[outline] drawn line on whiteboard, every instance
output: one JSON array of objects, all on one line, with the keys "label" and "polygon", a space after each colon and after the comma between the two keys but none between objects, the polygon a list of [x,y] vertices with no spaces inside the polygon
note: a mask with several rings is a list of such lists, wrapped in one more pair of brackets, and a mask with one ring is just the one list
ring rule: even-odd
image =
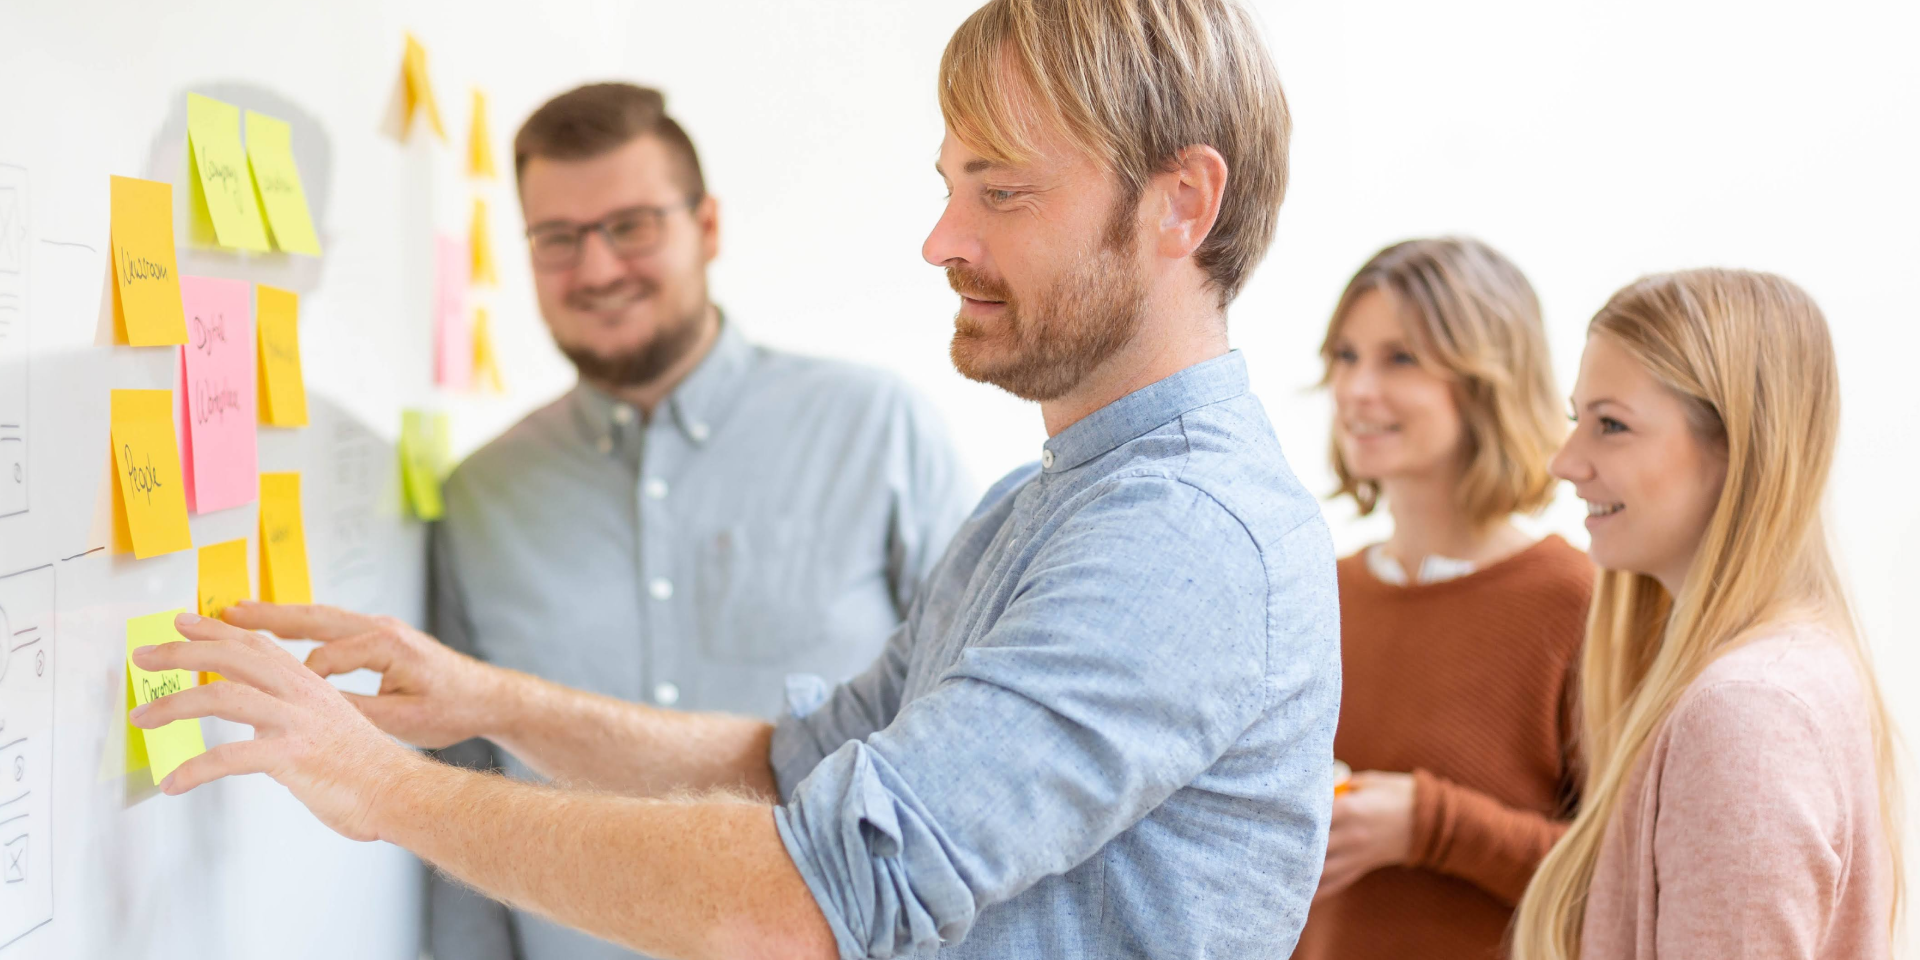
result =
[{"label": "drawn line on whiteboard", "polygon": [[15,645],[10,648],[10,652],[15,652],[37,644],[40,640],[37,637],[26,642]]},{"label": "drawn line on whiteboard", "polygon": [[2,950],[30,934],[36,930],[50,923],[53,918],[49,917],[18,935],[12,939],[0,944],[0,950]]},{"label": "drawn line on whiteboard", "polygon": [[24,790],[21,794],[11,799],[4,801],[0,801],[0,807],[7,806],[26,798],[30,794],[30,790]]},{"label": "drawn line on whiteboard", "polygon": [[0,744],[0,751],[6,750],[26,741],[27,737],[21,737],[4,744]]},{"label": "drawn line on whiteboard", "polygon": [[45,238],[40,238],[41,243],[47,244],[55,246],[80,248],[97,253],[97,249],[93,246],[89,244],[78,242],[56,240]]},{"label": "drawn line on whiteboard", "polygon": [[62,561],[68,561],[82,557],[105,549],[104,545],[87,550],[81,553],[66,557],[61,558]]},{"label": "drawn line on whiteboard", "polygon": [[0,819],[0,825],[12,822],[16,820],[25,818],[30,815],[27,813],[23,813],[4,819]]},{"label": "drawn line on whiteboard", "polygon": [[20,630],[14,631],[14,635],[17,636],[37,630],[37,626],[29,626]]}]

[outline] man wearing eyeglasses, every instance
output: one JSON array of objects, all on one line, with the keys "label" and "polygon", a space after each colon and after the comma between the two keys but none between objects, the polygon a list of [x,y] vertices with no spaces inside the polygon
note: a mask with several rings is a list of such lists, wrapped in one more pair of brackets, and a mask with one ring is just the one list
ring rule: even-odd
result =
[{"label": "man wearing eyeglasses", "polygon": [[[892,376],[753,346],[710,300],[705,270],[719,250],[719,210],[705,187],[695,147],[654,90],[605,82],[582,87],[548,101],[527,120],[515,139],[516,167],[539,306],[557,345],[580,372],[577,386],[470,457],[446,483],[447,514],[434,535],[434,629],[446,642],[497,664],[630,701],[773,718],[785,702],[786,677],[806,673],[836,683],[870,665],[975,499],[941,426],[924,401]],[[436,878],[431,896],[431,947],[437,960],[584,960],[633,954]],[[474,740],[446,751],[446,759],[535,776],[511,756]]]}]

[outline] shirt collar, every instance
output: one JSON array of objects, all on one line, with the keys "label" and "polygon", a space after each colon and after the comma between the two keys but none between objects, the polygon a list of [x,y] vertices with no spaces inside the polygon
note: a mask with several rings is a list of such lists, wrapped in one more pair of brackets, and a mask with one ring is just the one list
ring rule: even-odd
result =
[{"label": "shirt collar", "polygon": [[[738,393],[738,385],[749,365],[753,347],[721,312],[719,333],[706,355],[668,397],[655,414],[669,419],[694,448],[709,442],[716,423],[722,419]],[[588,442],[596,445],[604,453],[610,453],[621,441],[622,434],[637,431],[640,425],[639,410],[582,380],[574,390],[576,412]]]},{"label": "shirt collar", "polygon": [[1060,473],[1079,466],[1196,409],[1246,394],[1250,386],[1243,355],[1237,350],[1194,365],[1114,401],[1078,421],[1043,444],[1043,472]]}]

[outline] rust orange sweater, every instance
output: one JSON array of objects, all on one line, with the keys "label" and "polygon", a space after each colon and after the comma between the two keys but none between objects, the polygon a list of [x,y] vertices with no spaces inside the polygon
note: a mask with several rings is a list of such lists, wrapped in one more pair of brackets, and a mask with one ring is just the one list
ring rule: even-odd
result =
[{"label": "rust orange sweater", "polygon": [[1505,957],[1503,946],[1512,911],[1539,861],[1564,829],[1577,789],[1572,754],[1576,666],[1595,572],[1585,555],[1555,535],[1495,564],[1455,580],[1408,586],[1383,584],[1368,571],[1362,553],[1347,557],[1338,566],[1343,642],[1343,699],[1334,755],[1355,769],[1414,773],[1414,836],[1408,865],[1378,869],[1313,907],[1295,955],[1306,960],[1460,960]]}]

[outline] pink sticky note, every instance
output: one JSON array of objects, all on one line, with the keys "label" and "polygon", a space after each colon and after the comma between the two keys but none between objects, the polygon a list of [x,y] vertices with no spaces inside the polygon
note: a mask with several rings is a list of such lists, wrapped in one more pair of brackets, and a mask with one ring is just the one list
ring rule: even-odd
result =
[{"label": "pink sticky note", "polygon": [[442,234],[436,238],[436,274],[437,280],[435,304],[436,326],[436,383],[446,387],[463,390],[469,386],[473,365],[472,333],[465,310],[471,265],[466,242]]},{"label": "pink sticky note", "polygon": [[187,428],[180,434],[187,454],[182,460],[188,506],[195,514],[224,509],[254,501],[258,495],[258,467],[256,443],[256,350],[250,284],[246,281],[186,276],[180,278],[189,341],[181,346],[184,410],[177,410]]}]

